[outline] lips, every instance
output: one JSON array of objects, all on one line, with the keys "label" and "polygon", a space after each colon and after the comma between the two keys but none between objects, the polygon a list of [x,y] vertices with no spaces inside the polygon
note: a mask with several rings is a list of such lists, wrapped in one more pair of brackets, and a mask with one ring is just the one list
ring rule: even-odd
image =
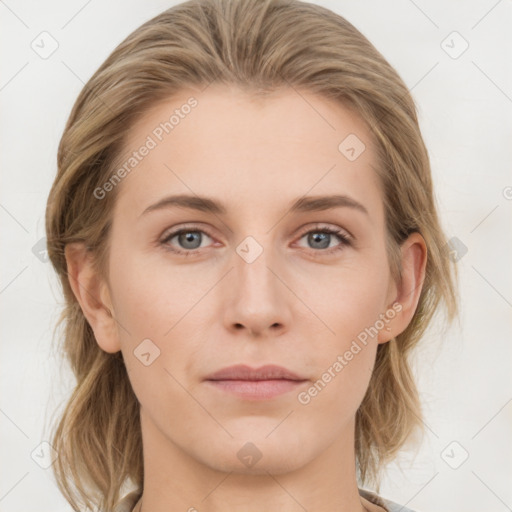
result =
[{"label": "lips", "polygon": [[254,369],[246,365],[236,365],[234,366],[226,367],[208,376],[205,380],[222,381],[230,380],[243,381],[283,380],[298,381],[308,380],[285,368],[275,365],[267,365]]},{"label": "lips", "polygon": [[205,384],[219,392],[226,393],[241,400],[260,401],[276,399],[280,396],[285,396],[303,386],[308,379],[303,378],[295,373],[283,367],[275,365],[267,365],[254,369],[246,365],[235,365],[218,371],[212,374],[205,379]]}]

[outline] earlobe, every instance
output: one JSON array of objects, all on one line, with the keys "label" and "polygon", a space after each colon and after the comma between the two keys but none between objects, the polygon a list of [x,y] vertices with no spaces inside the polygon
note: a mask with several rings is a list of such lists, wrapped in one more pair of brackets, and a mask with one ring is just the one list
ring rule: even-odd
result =
[{"label": "earlobe", "polygon": [[121,349],[107,282],[98,274],[93,265],[93,253],[87,249],[84,243],[78,242],[65,245],[65,251],[68,279],[74,294],[87,320],[94,332],[97,343],[105,352],[114,353]]},{"label": "earlobe", "polygon": [[401,257],[402,275],[401,282],[396,285],[396,296],[391,308],[397,314],[394,314],[388,325],[389,329],[384,329],[379,332],[378,343],[384,343],[397,336],[405,330],[411,321],[413,317],[417,307],[423,286],[427,260],[427,247],[424,239],[420,233],[414,232],[401,244]]}]

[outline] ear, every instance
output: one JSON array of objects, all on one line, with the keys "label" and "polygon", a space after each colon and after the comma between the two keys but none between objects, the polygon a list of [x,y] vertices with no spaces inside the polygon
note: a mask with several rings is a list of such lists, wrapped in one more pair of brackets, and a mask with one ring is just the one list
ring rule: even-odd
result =
[{"label": "ear", "polygon": [[67,244],[65,248],[65,256],[67,264],[67,272],[69,281],[74,294],[88,322],[93,330],[98,345],[105,351],[109,353],[115,353],[121,349],[108,286],[105,281],[93,267],[93,253],[81,242]]},{"label": "ear", "polygon": [[414,232],[401,244],[401,253],[402,275],[401,282],[396,284],[392,287],[395,291],[395,298],[391,301],[392,305],[388,308],[396,313],[387,324],[386,328],[380,330],[378,336],[378,343],[384,343],[397,336],[405,330],[411,321],[416,310],[424,282],[427,259],[427,249],[425,241],[420,233]]}]

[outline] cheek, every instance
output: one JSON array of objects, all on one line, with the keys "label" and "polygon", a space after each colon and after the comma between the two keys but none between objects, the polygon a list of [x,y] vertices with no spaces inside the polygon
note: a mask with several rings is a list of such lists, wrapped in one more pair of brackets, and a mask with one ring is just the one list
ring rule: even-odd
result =
[{"label": "cheek", "polygon": [[[205,316],[204,306],[208,304],[207,300],[202,301],[210,286],[211,280],[181,266],[172,266],[162,258],[158,264],[143,254],[129,253],[121,249],[117,251],[125,256],[111,261],[120,261],[119,265],[111,266],[110,279],[113,292],[112,297],[124,360],[130,374],[130,379],[137,396],[143,397],[148,380],[154,383],[148,387],[154,389],[158,382],[170,378],[165,369],[181,380],[191,366],[190,356],[203,341],[197,338],[198,315]],[[151,396],[147,396],[147,400],[152,400]]]},{"label": "cheek", "polygon": [[133,389],[141,404],[150,408],[156,407],[170,398],[165,394],[171,392],[174,401],[179,400],[182,392],[181,388],[171,376],[172,373],[181,383],[181,369],[187,367],[188,356],[186,352],[191,350],[191,343],[173,343],[174,338],[189,339],[183,331],[188,328],[189,335],[191,327],[187,323],[188,318],[185,313],[192,308],[192,300],[198,300],[185,286],[183,275],[177,268],[163,276],[165,269],[154,265],[148,265],[143,256],[130,255],[126,252],[124,257],[116,259],[121,263],[111,267],[110,278],[113,291],[112,298],[118,326],[117,331],[120,338],[123,356]]},{"label": "cheek", "polygon": [[354,338],[363,330],[375,324],[381,314],[385,312],[389,281],[389,271],[386,261],[375,258],[374,261],[361,261],[356,264],[340,266],[339,270],[331,269],[330,277],[326,275],[316,280],[317,286],[315,290],[309,297],[311,304],[315,304],[315,311],[330,329],[326,332],[330,345],[337,345],[337,349]]},{"label": "cheek", "polygon": [[[159,266],[141,253],[126,251],[122,257],[117,258],[119,264],[111,265],[110,279],[113,292],[112,297],[116,317],[125,330],[121,329],[120,334],[125,340],[128,332],[131,343],[135,343],[145,338],[161,339],[186,311],[185,307],[194,297],[194,287],[186,284],[186,275],[179,267]],[[123,253],[121,248],[118,253]]]},{"label": "cheek", "polygon": [[[341,270],[321,288],[322,294],[317,288],[316,297],[310,294],[309,299],[316,314],[323,322],[319,323],[323,334],[316,338],[316,350],[311,354],[315,367],[319,369],[317,391],[312,390],[312,395],[323,396],[316,401],[324,407],[334,407],[340,410],[350,410],[359,405],[367,388],[373,368],[377,346],[377,332],[386,325],[381,319],[386,310],[386,299],[389,274],[386,262],[375,260],[370,264]],[[305,402],[310,398],[306,395]]]},{"label": "cheek", "polygon": [[329,287],[318,308],[318,317],[322,318],[329,329],[323,328],[323,334],[315,338],[315,350],[310,351],[310,361],[317,370],[316,380],[298,399],[299,403],[312,413],[325,416],[338,422],[335,428],[340,427],[353,416],[362,401],[372,375],[377,347],[376,326],[381,314],[385,312],[383,308],[385,295],[384,280],[368,272],[360,275],[352,274],[351,279],[345,278],[342,285]]}]

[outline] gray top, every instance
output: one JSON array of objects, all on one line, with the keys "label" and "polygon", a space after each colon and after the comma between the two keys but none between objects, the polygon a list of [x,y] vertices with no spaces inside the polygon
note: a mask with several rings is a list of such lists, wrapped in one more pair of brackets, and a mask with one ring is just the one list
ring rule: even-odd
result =
[{"label": "gray top", "polygon": [[[383,507],[388,512],[415,512],[410,509],[389,500],[385,499],[370,491],[362,489],[359,489],[359,494],[370,502]],[[117,505],[114,512],[132,512],[133,508],[140,497],[140,491],[132,491],[123,498]]]},{"label": "gray top", "polygon": [[362,489],[359,489],[359,494],[366,499],[372,503],[376,504],[382,507],[389,512],[415,512],[410,509],[406,507],[389,500],[385,499],[370,491]]}]

